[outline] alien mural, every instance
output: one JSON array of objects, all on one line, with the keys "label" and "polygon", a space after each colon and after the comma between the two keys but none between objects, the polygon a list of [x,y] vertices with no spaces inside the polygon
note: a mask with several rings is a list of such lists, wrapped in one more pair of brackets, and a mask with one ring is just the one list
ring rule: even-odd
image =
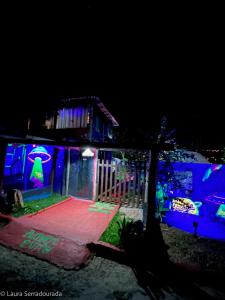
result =
[{"label": "alien mural", "polygon": [[31,172],[30,179],[34,184],[33,187],[36,188],[40,188],[44,186],[44,177],[42,164],[48,163],[51,159],[51,156],[43,146],[40,146],[33,148],[31,152],[28,155],[28,160],[33,163],[33,167]]}]

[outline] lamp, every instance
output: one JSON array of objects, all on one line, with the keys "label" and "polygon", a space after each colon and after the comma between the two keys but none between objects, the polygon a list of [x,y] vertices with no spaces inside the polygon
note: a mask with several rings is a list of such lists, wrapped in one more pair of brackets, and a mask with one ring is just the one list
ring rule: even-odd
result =
[{"label": "lamp", "polygon": [[82,153],[82,157],[93,157],[94,156],[94,152],[89,148],[86,148]]}]

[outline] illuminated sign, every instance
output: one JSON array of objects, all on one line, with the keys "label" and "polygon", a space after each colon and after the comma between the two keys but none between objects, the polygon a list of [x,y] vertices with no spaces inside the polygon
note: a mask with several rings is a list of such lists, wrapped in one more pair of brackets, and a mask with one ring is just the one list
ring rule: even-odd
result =
[{"label": "illuminated sign", "polygon": [[221,204],[218,209],[216,214],[218,217],[225,218],[225,204]]},{"label": "illuminated sign", "polygon": [[183,212],[181,213],[186,213],[190,214],[199,215],[199,211],[198,208],[203,204],[200,202],[194,202],[190,199],[186,198],[178,197],[172,200],[172,210],[174,211]]}]

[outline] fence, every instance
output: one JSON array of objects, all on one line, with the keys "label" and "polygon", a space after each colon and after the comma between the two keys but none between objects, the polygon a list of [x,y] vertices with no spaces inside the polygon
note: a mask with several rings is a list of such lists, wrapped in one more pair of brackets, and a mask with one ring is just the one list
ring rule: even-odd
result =
[{"label": "fence", "polygon": [[120,161],[119,163],[114,161],[109,162],[108,160],[98,160],[97,169],[97,174],[96,201],[115,203],[119,204],[123,206],[141,208],[143,204],[145,195],[146,173],[146,162],[129,162]]}]

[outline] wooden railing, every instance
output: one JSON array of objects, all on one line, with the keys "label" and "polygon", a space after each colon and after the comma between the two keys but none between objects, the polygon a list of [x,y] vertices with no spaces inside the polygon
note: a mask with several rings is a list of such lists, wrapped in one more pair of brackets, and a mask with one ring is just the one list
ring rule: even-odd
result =
[{"label": "wooden railing", "polygon": [[110,202],[114,203],[118,203],[124,206],[133,207],[142,207],[144,199],[146,176],[146,166],[144,162],[134,162],[126,163],[122,162],[118,163],[112,162],[101,160],[103,161],[98,160],[97,171],[97,192],[96,201]]}]

